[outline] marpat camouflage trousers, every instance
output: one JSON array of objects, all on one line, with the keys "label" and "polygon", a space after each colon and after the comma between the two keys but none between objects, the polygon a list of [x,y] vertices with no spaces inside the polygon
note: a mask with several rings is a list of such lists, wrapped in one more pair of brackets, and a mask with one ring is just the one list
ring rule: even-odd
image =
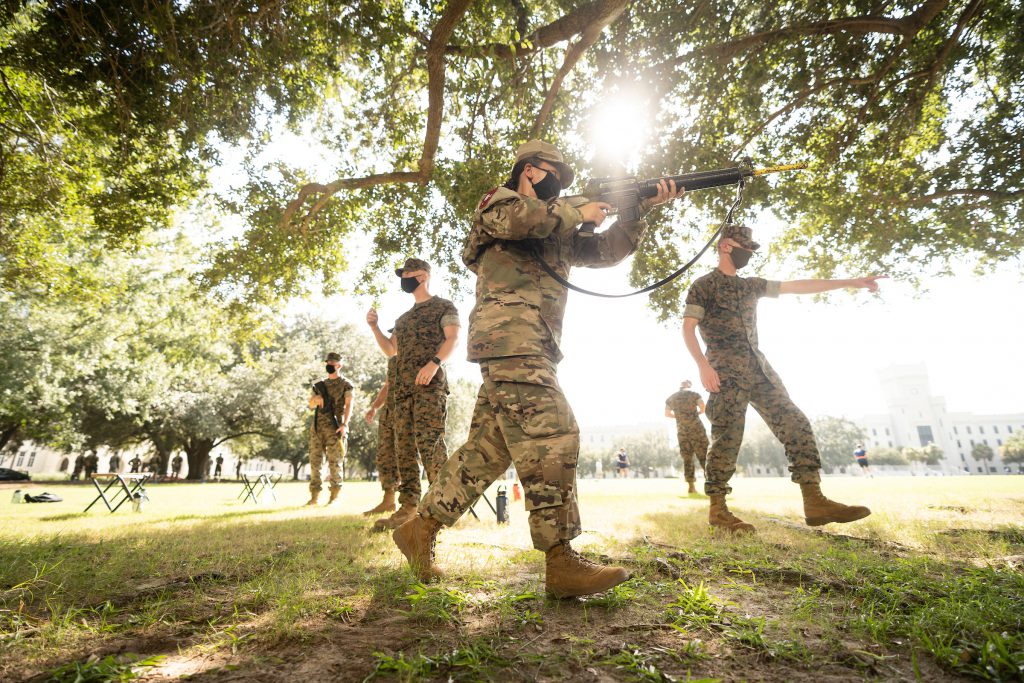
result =
[{"label": "marpat camouflage trousers", "polygon": [[479,392],[467,441],[446,463],[424,497],[421,513],[449,526],[455,523],[489,486],[514,463],[523,486],[534,548],[546,551],[560,542],[571,540],[581,533],[575,486],[580,441],[577,423],[557,380],[554,363],[542,357],[517,357],[480,361],[483,383]]},{"label": "marpat camouflage trousers", "polygon": [[728,482],[736,470],[736,462],[743,436],[747,404],[752,405],[785,448],[792,480],[797,483],[815,483],[820,481],[820,457],[808,418],[793,402],[783,386],[772,383],[759,371],[749,388],[739,386],[734,380],[722,380],[719,392],[710,394],[705,413],[711,423],[711,443],[705,468],[705,494],[710,495],[723,495],[731,492]]},{"label": "marpat camouflage trousers", "polygon": [[333,429],[315,428],[310,428],[309,439],[309,455],[311,475],[310,492],[318,492],[322,489],[321,470],[325,454],[328,463],[329,475],[329,482],[331,490],[340,489],[342,484],[341,467],[346,455],[347,445]]},{"label": "marpat camouflage trousers", "polygon": [[709,443],[707,435],[702,424],[698,422],[695,424],[685,423],[677,425],[677,436],[680,454],[683,461],[685,478],[687,482],[696,482],[695,461],[699,462],[702,469],[706,469],[706,459]]},{"label": "marpat camouflage trousers", "polygon": [[378,444],[376,460],[379,479],[382,489],[394,490],[398,487],[399,473],[397,459],[395,453],[394,434],[391,410],[386,403],[378,413]]},{"label": "marpat camouflage trousers", "polygon": [[421,496],[420,467],[421,461],[429,483],[433,482],[438,472],[447,459],[447,446],[445,440],[445,429],[447,396],[444,392],[426,391],[417,391],[412,395],[396,399],[393,405],[394,412],[391,417],[394,433],[394,448],[398,472],[399,503],[417,505]]}]

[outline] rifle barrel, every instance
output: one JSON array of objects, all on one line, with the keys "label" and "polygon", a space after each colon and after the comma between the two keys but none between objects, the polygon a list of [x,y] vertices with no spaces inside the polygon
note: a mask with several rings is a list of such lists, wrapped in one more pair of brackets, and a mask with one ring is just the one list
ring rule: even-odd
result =
[{"label": "rifle barrel", "polygon": [[[807,164],[789,164],[754,170],[744,167],[736,167],[696,172],[672,176],[666,178],[675,181],[676,187],[691,191],[736,184],[745,179],[773,173],[804,169]],[[661,178],[639,181],[639,193],[641,197],[651,197],[656,196],[658,183]]]}]

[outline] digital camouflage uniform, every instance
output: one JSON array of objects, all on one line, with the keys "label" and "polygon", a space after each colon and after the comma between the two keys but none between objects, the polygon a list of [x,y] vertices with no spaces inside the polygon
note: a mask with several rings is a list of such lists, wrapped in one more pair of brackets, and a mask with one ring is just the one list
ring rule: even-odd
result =
[{"label": "digital camouflage uniform", "polygon": [[706,469],[706,459],[709,443],[707,435],[698,413],[698,403],[701,399],[700,395],[693,391],[680,389],[666,400],[666,406],[674,413],[677,425],[677,435],[679,451],[683,461],[686,481],[692,483],[696,481],[696,477],[694,460],[698,461],[702,469]]},{"label": "digital camouflage uniform", "polygon": [[389,390],[384,404],[378,412],[378,434],[377,467],[380,484],[384,490],[397,490],[399,479],[399,471],[395,451],[394,435],[392,414],[393,410],[394,393],[390,389],[393,384],[397,357],[393,356],[388,358],[387,379]]},{"label": "digital camouflage uniform", "polygon": [[[321,470],[325,454],[328,461],[330,490],[334,491],[340,489],[342,483],[341,467],[347,452],[347,442],[342,440],[336,429],[334,421],[325,409],[316,408],[309,432],[309,455],[311,474],[309,490],[316,495],[322,488]],[[345,397],[353,394],[353,385],[345,378],[341,376],[334,379],[328,378],[324,380],[328,392],[333,402],[334,411],[339,425],[344,421]]]},{"label": "digital camouflage uniform", "polygon": [[397,353],[393,384],[389,384],[388,400],[392,402],[389,410],[394,432],[394,446],[399,478],[399,503],[403,505],[418,505],[421,493],[420,480],[420,462],[426,471],[428,482],[433,482],[437,473],[447,458],[445,431],[448,385],[444,367],[438,368],[429,385],[416,385],[415,376],[437,353],[445,339],[444,327],[460,325],[456,307],[449,300],[434,296],[427,300],[418,303],[396,320],[394,332]]},{"label": "digital camouflage uniform", "polygon": [[734,472],[743,434],[747,404],[753,405],[774,434],[784,444],[793,482],[816,483],[820,481],[820,459],[810,423],[804,414],[791,400],[782,382],[759,349],[756,322],[756,307],[760,296],[778,297],[781,282],[752,277],[728,276],[717,268],[693,282],[687,294],[684,317],[695,318],[707,349],[705,357],[720,377],[720,391],[710,395],[705,412],[711,424],[711,443],[705,469],[705,494],[724,495],[731,492],[728,482]]},{"label": "digital camouflage uniform", "polygon": [[581,531],[575,484],[580,430],[558,382],[556,370],[562,355],[559,347],[567,290],[548,275],[534,258],[534,249],[564,278],[574,266],[601,267],[614,265],[633,252],[646,227],[643,221],[617,225],[598,234],[579,232],[582,217],[577,207],[589,201],[581,197],[546,202],[500,187],[486,194],[475,213],[463,253],[463,261],[476,275],[476,303],[469,320],[468,359],[479,363],[483,380],[472,419],[468,440],[447,462],[424,497],[420,514],[451,526],[510,464],[514,464],[524,489],[533,545],[544,552],[577,536]]}]

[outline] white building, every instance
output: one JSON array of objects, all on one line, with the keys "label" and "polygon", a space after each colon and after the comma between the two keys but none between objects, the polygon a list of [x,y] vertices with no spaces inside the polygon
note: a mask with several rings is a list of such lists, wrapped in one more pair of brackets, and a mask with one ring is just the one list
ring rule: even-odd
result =
[{"label": "white building", "polygon": [[[1001,415],[981,415],[947,411],[945,398],[932,394],[925,364],[915,364],[890,367],[878,372],[888,413],[871,415],[855,421],[867,434],[865,446],[869,452],[873,448],[919,448],[934,442],[944,453],[944,460],[937,466],[949,475],[968,472],[976,474],[1004,472],[1000,454],[1005,439],[1018,431],[1024,431],[1024,412]],[[975,461],[971,456],[971,448],[978,443],[983,443],[991,447],[995,455],[991,461]],[[1011,471],[1016,472],[1018,467],[1010,465]]]}]

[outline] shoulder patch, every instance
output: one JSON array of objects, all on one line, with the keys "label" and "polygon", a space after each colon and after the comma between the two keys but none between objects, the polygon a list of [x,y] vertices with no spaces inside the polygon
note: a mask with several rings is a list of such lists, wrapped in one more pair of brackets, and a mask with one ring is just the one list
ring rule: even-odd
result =
[{"label": "shoulder patch", "polygon": [[488,203],[495,193],[497,192],[498,188],[496,187],[491,189],[488,193],[484,195],[478,206],[478,209],[483,209]]}]

